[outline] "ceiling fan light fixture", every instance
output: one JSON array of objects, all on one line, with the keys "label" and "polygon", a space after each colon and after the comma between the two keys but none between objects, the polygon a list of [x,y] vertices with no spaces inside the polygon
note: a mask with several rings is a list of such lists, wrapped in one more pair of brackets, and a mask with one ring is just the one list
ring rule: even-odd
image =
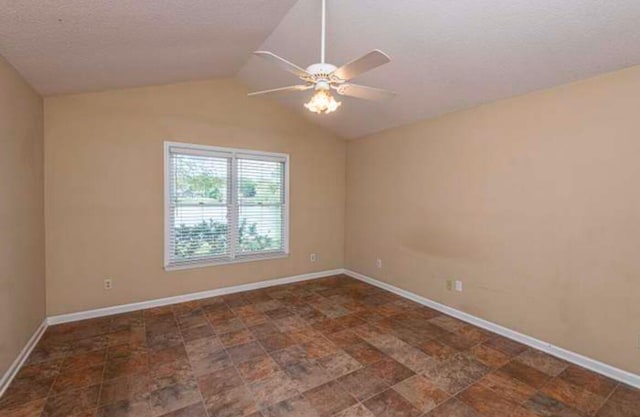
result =
[{"label": "ceiling fan light fixture", "polygon": [[384,100],[393,97],[395,93],[380,89],[354,84],[349,81],[363,73],[390,62],[390,58],[382,52],[376,49],[359,58],[351,61],[338,68],[334,65],[326,62],[326,6],[327,0],[322,0],[321,49],[320,62],[310,65],[305,69],[278,56],[271,52],[265,51],[255,51],[254,55],[258,56],[297,76],[305,84],[277,88],[249,93],[249,96],[253,96],[309,90],[313,88],[315,92],[309,102],[303,105],[310,111],[319,114],[326,114],[334,112],[341,106],[341,102],[336,101],[332,94],[333,89],[338,95],[370,100]]},{"label": "ceiling fan light fixture", "polygon": [[318,89],[314,94],[308,103],[305,103],[304,106],[310,111],[314,113],[321,114],[327,114],[333,112],[339,108],[342,103],[335,100],[332,94],[328,90]]}]

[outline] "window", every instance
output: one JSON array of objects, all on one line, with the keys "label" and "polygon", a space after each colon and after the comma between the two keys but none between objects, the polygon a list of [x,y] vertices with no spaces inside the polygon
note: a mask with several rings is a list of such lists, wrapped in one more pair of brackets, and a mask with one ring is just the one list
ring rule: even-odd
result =
[{"label": "window", "polygon": [[281,257],[288,255],[288,155],[263,152],[165,142],[165,268],[172,269]]}]

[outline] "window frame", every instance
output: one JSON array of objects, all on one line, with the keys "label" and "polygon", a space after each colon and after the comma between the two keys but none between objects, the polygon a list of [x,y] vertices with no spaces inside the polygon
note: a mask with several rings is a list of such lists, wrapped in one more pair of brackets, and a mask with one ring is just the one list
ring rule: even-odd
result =
[{"label": "window frame", "polygon": [[[290,193],[289,186],[290,158],[289,154],[261,151],[242,148],[233,148],[169,141],[164,141],[164,269],[168,271],[198,268],[230,264],[285,258],[289,256],[289,231]],[[188,263],[172,263],[171,244],[171,191],[171,148],[177,148],[214,154],[219,153],[230,154],[230,181],[229,194],[231,199],[227,204],[233,208],[233,213],[230,217],[231,243],[230,257],[225,256],[211,257]],[[260,253],[241,254],[236,252],[237,226],[239,219],[240,206],[237,195],[238,186],[237,169],[238,156],[267,160],[272,159],[284,160],[283,215],[283,250],[267,251]]]}]

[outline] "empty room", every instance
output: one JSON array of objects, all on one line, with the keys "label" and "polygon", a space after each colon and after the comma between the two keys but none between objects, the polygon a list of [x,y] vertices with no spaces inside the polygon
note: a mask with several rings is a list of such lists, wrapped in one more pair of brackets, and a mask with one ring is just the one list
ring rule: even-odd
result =
[{"label": "empty room", "polygon": [[0,417],[640,417],[640,20],[639,0],[55,0],[0,0]]}]

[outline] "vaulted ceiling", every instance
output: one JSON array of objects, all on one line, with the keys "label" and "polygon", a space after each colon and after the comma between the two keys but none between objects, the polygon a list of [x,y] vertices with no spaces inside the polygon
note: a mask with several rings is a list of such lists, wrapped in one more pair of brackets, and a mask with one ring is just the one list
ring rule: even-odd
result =
[{"label": "vaulted ceiling", "polygon": [[[310,93],[272,98],[344,137],[351,138],[484,103],[593,76],[640,63],[640,0],[393,0],[329,0],[327,59],[338,66],[377,47],[391,56],[392,62],[356,79],[358,83],[395,90],[399,95],[388,103],[375,103],[345,98],[339,112],[323,116],[312,115],[301,106]],[[0,54],[9,60],[37,90],[46,95],[237,75],[253,90],[296,84],[297,78],[249,55],[255,49],[270,50],[304,67],[319,60],[320,0],[55,0],[0,0]]]}]

